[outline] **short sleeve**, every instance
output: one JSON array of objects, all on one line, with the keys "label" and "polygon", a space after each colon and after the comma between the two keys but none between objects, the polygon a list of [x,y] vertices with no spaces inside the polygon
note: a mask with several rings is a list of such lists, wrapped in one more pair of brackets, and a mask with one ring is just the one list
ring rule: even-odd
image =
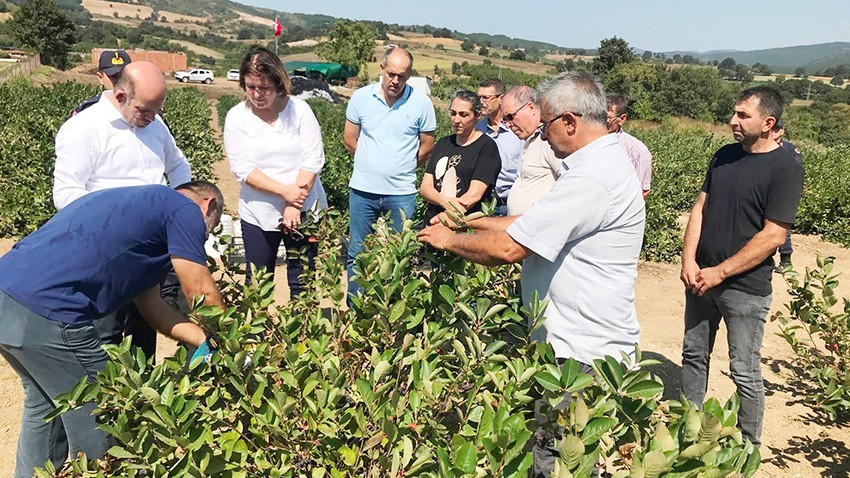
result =
[{"label": "short sleeve", "polygon": [[206,266],[206,253],[204,247],[206,239],[206,226],[202,214],[198,205],[193,203],[180,206],[168,217],[166,226],[167,242],[169,254]]},{"label": "short sleeve", "polygon": [[551,190],[534,203],[531,209],[520,217],[506,230],[514,240],[550,262],[554,262],[567,244],[593,233],[601,227],[609,206],[608,194],[603,184],[597,179],[589,177],[577,177],[571,176],[559,179]]},{"label": "short sleeve", "polygon": [[360,100],[360,94],[359,96],[356,91],[348,103],[346,110],[346,119],[350,122],[357,125],[361,124],[359,108]]},{"label": "short sleeve", "polygon": [[446,142],[449,137],[445,137],[437,141],[430,156],[425,168],[425,173],[436,175],[436,166],[439,159],[445,155],[444,152],[446,148]]},{"label": "short sleeve", "polygon": [[485,141],[482,147],[471,179],[480,181],[490,186],[495,184],[501,169],[501,158],[499,154],[498,147],[493,140],[485,136]]},{"label": "short sleeve", "polygon": [[708,194],[711,186],[712,173],[714,169],[714,166],[717,160],[717,156],[715,155],[710,162],[706,174],[704,181],[701,188],[701,192]]},{"label": "short sleeve", "polygon": [[804,179],[802,166],[795,162],[787,167],[775,171],[773,179],[768,190],[768,195],[765,210],[765,218],[780,222],[791,224],[795,222],[797,210],[801,197]]},{"label": "short sleeve", "polygon": [[436,119],[434,107],[430,100],[425,96],[423,103],[422,113],[419,120],[419,129],[420,133],[427,133],[436,131]]}]

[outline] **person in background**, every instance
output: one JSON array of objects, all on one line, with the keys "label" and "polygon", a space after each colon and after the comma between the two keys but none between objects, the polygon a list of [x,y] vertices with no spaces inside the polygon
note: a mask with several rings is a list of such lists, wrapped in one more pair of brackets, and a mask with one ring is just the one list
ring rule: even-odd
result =
[{"label": "person in background", "polygon": [[415,213],[416,199],[416,168],[428,160],[435,142],[436,119],[433,105],[430,99],[407,84],[413,67],[413,57],[407,50],[395,47],[387,50],[380,66],[382,82],[362,87],[354,92],[347,106],[344,133],[344,146],[354,159],[354,167],[349,186],[350,229],[347,260],[348,280],[348,302],[360,290],[353,278],[355,257],[363,250],[365,237],[372,232],[373,225],[381,215],[389,214],[390,226],[398,232],[403,224],[402,215],[410,220]]},{"label": "person in background", "polygon": [[456,208],[466,213],[480,211],[482,202],[490,199],[501,168],[501,160],[496,142],[476,127],[481,114],[481,102],[478,95],[470,91],[462,90],[455,93],[450,103],[449,113],[454,134],[440,139],[436,144],[426,167],[420,189],[421,196],[428,204],[424,222],[427,226],[432,218],[447,210]]},{"label": "person in background", "polygon": [[[783,121],[779,119],[773,129],[773,136],[782,149],[784,150],[802,165],[803,163],[801,151],[796,145],[784,139],[784,135],[785,131]],[[791,232],[789,228],[785,241],[779,248],[780,259],[774,270],[777,273],[782,273],[787,269],[793,266],[791,259],[793,252],[793,248],[791,240]]]},{"label": "person in background", "polygon": [[[108,59],[117,69],[121,61],[125,62],[120,74],[112,90],[104,91],[97,102],[67,120],[60,129],[55,140],[56,161],[54,171],[53,198],[55,207],[60,210],[86,195],[100,190],[119,187],[156,184],[176,186],[192,180],[189,162],[177,146],[174,138],[158,113],[166,99],[166,83],[161,70],[151,62],[136,62],[125,64],[128,59],[118,51],[112,56],[102,55],[101,60]],[[141,316],[133,303],[129,303],[111,316],[97,322],[97,326],[103,342],[117,344],[126,336],[131,336],[133,345],[140,347],[147,357],[155,357],[157,333]],[[172,271],[163,281],[161,291],[165,300],[176,308],[180,285]],[[110,66],[104,71],[111,72],[119,71]]]},{"label": "person in background", "polygon": [[[98,69],[96,76],[103,91],[112,91],[124,67],[131,62],[130,56],[123,50],[105,50],[100,54],[98,65]],[[95,104],[100,100],[102,93],[96,95],[85,100],[71,112],[71,116],[75,115]]]},{"label": "person in background", "polygon": [[494,78],[489,78],[478,84],[478,95],[482,105],[481,115],[483,116],[477,123],[476,128],[494,140],[498,146],[501,163],[501,167],[494,191],[494,195],[497,201],[496,215],[506,216],[507,212],[507,200],[509,192],[515,181],[523,149],[523,141],[502,122],[501,101],[506,91],[505,85],[501,80]]},{"label": "person in background", "polygon": [[24,388],[24,403],[17,449],[15,478],[29,478],[49,460],[59,470],[67,458],[84,451],[89,459],[102,458],[110,445],[109,434],[100,428],[92,413],[98,404],[88,403],[47,423],[44,417],[55,409],[54,398],[70,391],[83,376],[93,381],[109,360],[95,324],[131,300],[136,304],[143,318],[157,330],[198,350],[210,351],[204,330],[162,300],[158,285],[172,265],[189,300],[205,297],[205,305],[226,308],[223,299],[206,263],[205,240],[219,222],[224,205],[220,190],[210,182],[186,182],[175,190],[162,185],[109,188],[87,194],[60,211],[43,226],[18,243],[0,259],[0,354],[18,375]]},{"label": "person in background", "polygon": [[527,86],[518,86],[511,89],[503,98],[501,104],[502,120],[520,140],[524,141],[522,156],[517,177],[508,195],[507,208],[507,216],[517,216],[527,212],[536,201],[550,190],[561,173],[562,163],[553,150],[550,144],[542,138],[541,129],[539,100],[537,91]]},{"label": "person in background", "polygon": [[615,134],[621,145],[627,153],[634,167],[642,188],[644,200],[648,195],[651,187],[652,165],[652,156],[645,144],[622,129],[627,119],[628,102],[623,96],[614,94],[607,94],[608,114],[607,124],[609,133]]},{"label": "person in background", "polygon": [[[246,93],[247,99],[233,107],[227,114],[224,126],[224,146],[232,171],[241,185],[238,209],[245,248],[246,263],[273,273],[278,249],[282,240],[288,250],[301,250],[305,252],[307,267],[313,269],[318,243],[298,233],[298,227],[312,208],[327,208],[326,193],[319,178],[325,160],[321,132],[317,119],[307,103],[290,95],[291,83],[279,57],[264,47],[253,45],[243,57],[240,67],[240,86]],[[301,278],[305,265],[301,257],[287,255],[287,276],[291,298],[303,293],[305,286]],[[246,280],[251,281],[252,271],[248,267]]]}]

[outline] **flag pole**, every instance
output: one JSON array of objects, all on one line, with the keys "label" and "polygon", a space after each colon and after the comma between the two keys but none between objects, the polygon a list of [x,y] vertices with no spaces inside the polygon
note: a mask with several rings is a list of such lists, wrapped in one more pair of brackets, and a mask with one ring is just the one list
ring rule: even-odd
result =
[{"label": "flag pole", "polygon": [[275,51],[276,57],[278,54],[278,42],[279,36],[277,33],[277,26],[279,23],[279,17],[276,16],[275,25],[276,30],[275,39]]}]

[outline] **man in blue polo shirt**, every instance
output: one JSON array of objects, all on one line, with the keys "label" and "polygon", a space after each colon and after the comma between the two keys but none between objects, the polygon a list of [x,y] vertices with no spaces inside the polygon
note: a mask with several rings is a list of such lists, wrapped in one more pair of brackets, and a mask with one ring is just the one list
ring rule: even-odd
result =
[{"label": "man in blue polo shirt", "polygon": [[108,435],[97,427],[93,403],[66,413],[47,424],[43,418],[55,408],[53,398],[72,389],[82,376],[92,380],[103,370],[108,359],[93,323],[133,299],[142,315],[154,328],[180,341],[196,347],[206,343],[203,330],[161,299],[159,292],[160,282],[172,265],[188,297],[205,296],[207,305],[224,307],[223,299],[206,265],[204,243],[210,231],[217,225],[224,205],[220,190],[210,183],[198,181],[183,184],[174,190],[161,184],[107,189],[87,194],[61,210],[41,228],[15,245],[0,261],[0,353],[20,377],[26,395],[17,450],[15,478],[32,477],[34,468],[42,466],[49,460],[59,469],[68,457],[84,451],[89,458],[101,458],[109,447]]},{"label": "man in blue polo shirt", "polygon": [[344,140],[345,147],[354,158],[354,169],[350,182],[349,202],[350,208],[350,231],[348,257],[349,298],[360,289],[352,281],[354,259],[363,249],[364,238],[372,232],[372,227],[378,218],[388,213],[393,228],[399,231],[402,225],[401,217],[412,218],[415,211],[416,188],[416,167],[427,162],[435,142],[436,119],[433,105],[427,96],[406,84],[412,72],[413,56],[402,48],[390,48],[385,54],[380,66],[382,82],[359,88],[353,95],[347,107]]}]

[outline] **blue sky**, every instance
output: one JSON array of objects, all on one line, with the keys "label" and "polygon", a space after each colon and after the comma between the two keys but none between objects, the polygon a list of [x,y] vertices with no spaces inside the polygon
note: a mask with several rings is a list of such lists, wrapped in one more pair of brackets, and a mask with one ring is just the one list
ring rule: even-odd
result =
[{"label": "blue sky", "polygon": [[574,2],[569,1],[517,2],[466,0],[435,0],[404,2],[393,2],[366,0],[333,0],[306,2],[290,2],[275,0],[236,0],[241,3],[283,11],[322,14],[358,20],[379,20],[388,23],[411,24],[429,24],[468,33],[481,32],[548,42],[566,47],[595,48],[601,39],[616,36],[626,39],[632,47],[654,51],[689,50],[696,51],[719,50],[749,50],[850,40],[850,3],[845,0],[776,0],[757,2],[719,0],[695,2],[690,0],[670,1],[644,0],[596,2],[592,1]]}]

